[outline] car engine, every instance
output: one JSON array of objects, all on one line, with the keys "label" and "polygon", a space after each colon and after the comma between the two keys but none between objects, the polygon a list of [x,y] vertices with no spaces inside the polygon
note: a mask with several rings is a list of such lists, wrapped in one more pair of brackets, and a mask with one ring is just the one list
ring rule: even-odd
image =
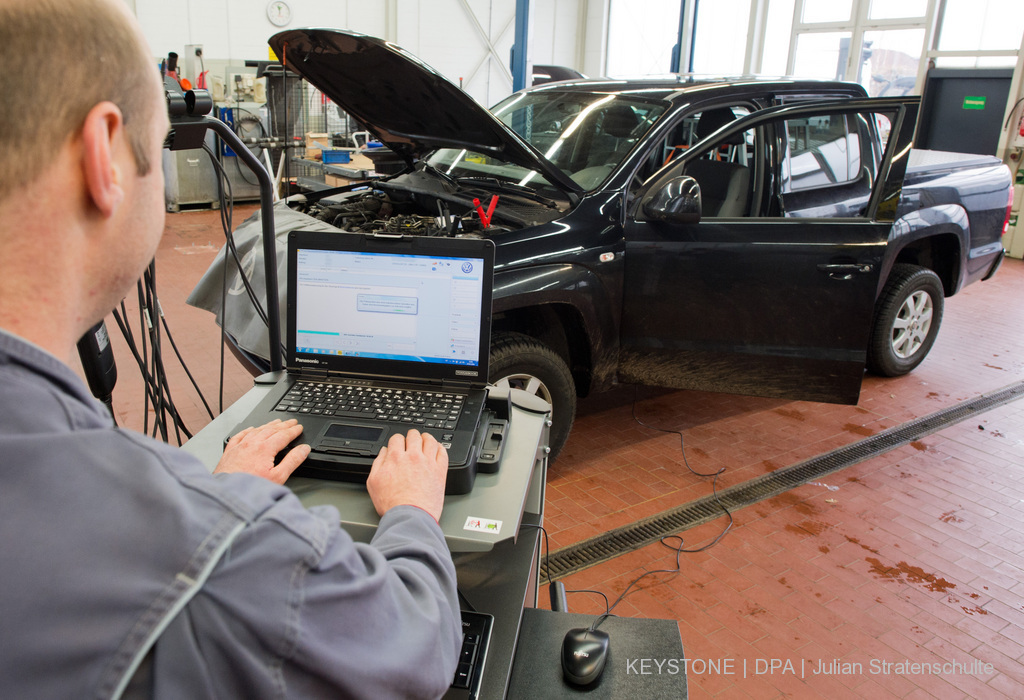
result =
[{"label": "car engine", "polygon": [[400,201],[379,189],[351,195],[343,199],[325,199],[311,203],[303,208],[304,213],[344,231],[370,233],[388,233],[427,236],[445,236],[480,232],[483,228],[479,219],[471,209],[460,216],[451,214],[447,202],[439,198],[433,199],[436,209],[436,215],[426,214],[427,206],[413,199]]}]

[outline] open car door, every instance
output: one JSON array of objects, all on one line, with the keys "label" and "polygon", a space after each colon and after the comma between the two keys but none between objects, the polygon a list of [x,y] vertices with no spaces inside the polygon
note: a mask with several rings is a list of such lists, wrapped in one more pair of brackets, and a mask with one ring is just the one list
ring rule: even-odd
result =
[{"label": "open car door", "polygon": [[696,144],[645,182],[632,202],[626,224],[625,284],[619,374],[622,381],[673,387],[835,403],[856,403],[859,397],[875,300],[880,287],[880,270],[897,208],[917,118],[918,98],[883,98],[833,101],[772,108],[733,121]]}]

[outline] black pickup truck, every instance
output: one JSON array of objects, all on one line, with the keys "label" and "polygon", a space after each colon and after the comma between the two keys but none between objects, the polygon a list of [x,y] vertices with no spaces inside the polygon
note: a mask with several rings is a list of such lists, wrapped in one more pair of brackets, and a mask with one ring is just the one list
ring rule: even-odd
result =
[{"label": "black pickup truck", "polygon": [[[490,237],[496,246],[490,379],[541,395],[553,404],[552,451],[557,453],[570,432],[578,397],[630,383],[838,403],[856,403],[865,369],[890,377],[911,371],[926,357],[938,333],[945,297],[994,274],[1003,257],[1002,237],[1012,195],[1009,172],[996,158],[912,150],[919,101],[915,97],[867,99],[860,85],[806,80],[675,76],[658,80],[583,80],[548,84],[511,95],[489,112],[416,58],[382,40],[335,30],[288,30],[270,39],[278,56],[355,118],[408,164],[401,174],[289,199],[275,210],[279,245],[293,228]],[[264,330],[242,296],[233,296],[223,323],[255,369],[268,354]],[[189,302],[220,314],[222,261],[217,260]],[[236,231],[239,250],[259,284],[259,224],[254,221]],[[497,196],[490,222],[479,214]]]}]

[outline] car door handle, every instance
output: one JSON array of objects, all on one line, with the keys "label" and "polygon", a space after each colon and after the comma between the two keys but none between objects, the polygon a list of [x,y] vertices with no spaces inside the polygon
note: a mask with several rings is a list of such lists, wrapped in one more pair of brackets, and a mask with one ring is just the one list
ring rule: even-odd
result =
[{"label": "car door handle", "polygon": [[873,265],[869,264],[818,264],[817,269],[828,273],[831,278],[839,280],[850,280],[856,272],[863,274],[870,273],[873,269]]}]

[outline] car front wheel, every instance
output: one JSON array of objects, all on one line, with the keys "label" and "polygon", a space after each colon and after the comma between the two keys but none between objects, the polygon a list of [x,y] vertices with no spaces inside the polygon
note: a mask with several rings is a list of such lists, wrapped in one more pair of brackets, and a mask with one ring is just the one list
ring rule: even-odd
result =
[{"label": "car front wheel", "polygon": [[544,399],[552,405],[552,424],[549,437],[550,457],[553,461],[565,443],[573,423],[576,407],[576,394],[573,378],[565,362],[557,353],[541,342],[522,333],[496,333],[491,342],[489,377],[490,382],[496,386],[520,389]]},{"label": "car front wheel", "polygon": [[933,345],[939,329],[943,311],[944,293],[941,281],[935,273],[927,268],[906,264],[899,264],[894,266],[891,274],[876,305],[871,339],[869,344],[867,366],[870,371],[881,376],[900,376],[913,370],[924,360]]}]

